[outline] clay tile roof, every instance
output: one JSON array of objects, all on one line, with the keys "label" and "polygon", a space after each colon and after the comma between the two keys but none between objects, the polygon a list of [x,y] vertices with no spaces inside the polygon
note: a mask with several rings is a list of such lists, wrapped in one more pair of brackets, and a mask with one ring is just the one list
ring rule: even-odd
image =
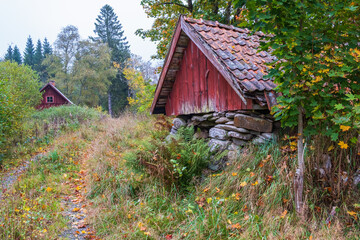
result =
[{"label": "clay tile roof", "polygon": [[268,68],[266,64],[277,60],[272,55],[264,51],[259,51],[259,45],[265,35],[259,31],[253,34],[248,30],[227,25],[212,21],[208,21],[201,19],[193,19],[181,15],[177,24],[158,84],[156,89],[153,103],[151,109],[151,113],[164,113],[166,101],[169,91],[162,88],[164,84],[170,89],[174,81],[175,75],[173,74],[177,69],[178,61],[173,61],[176,52],[176,58],[182,58],[183,51],[189,40],[193,41],[215,67],[223,76],[237,94],[242,100],[246,104],[248,98],[256,99],[260,101],[266,101],[265,95],[270,99],[268,102],[274,103],[276,94],[270,93],[276,86],[272,79],[266,78]]},{"label": "clay tile roof", "polygon": [[270,91],[277,86],[275,85],[271,79],[264,78],[267,72],[267,68],[266,63],[274,62],[274,58],[268,53],[264,51],[257,52],[262,37],[264,37],[264,34],[260,32],[251,35],[249,29],[243,29],[211,21],[200,20],[184,17],[185,22],[198,34],[204,44],[208,45],[221,64],[227,68],[229,72],[235,79],[239,83],[240,91],[252,92],[259,91]]}]

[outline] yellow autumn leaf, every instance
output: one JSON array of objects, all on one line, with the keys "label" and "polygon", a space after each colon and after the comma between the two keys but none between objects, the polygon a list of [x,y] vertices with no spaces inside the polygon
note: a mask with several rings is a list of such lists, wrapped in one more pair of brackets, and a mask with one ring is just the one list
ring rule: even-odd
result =
[{"label": "yellow autumn leaf", "polygon": [[241,182],[240,186],[243,187],[247,185],[248,184],[244,181],[242,182]]},{"label": "yellow autumn leaf", "polygon": [[348,148],[348,144],[347,144],[342,141],[341,141],[337,144],[339,145],[341,149],[347,149]]},{"label": "yellow autumn leaf", "polygon": [[237,172],[233,172],[232,175],[233,176],[237,176]]},{"label": "yellow autumn leaf", "polygon": [[350,126],[340,125],[340,129],[344,132],[349,130],[351,127]]},{"label": "yellow autumn leaf", "polygon": [[52,190],[52,188],[48,187],[46,189],[47,192],[51,192]]},{"label": "yellow autumn leaf", "polygon": [[256,182],[252,184],[254,186],[258,184],[258,181],[256,181]]},{"label": "yellow autumn leaf", "polygon": [[353,211],[347,211],[347,213],[356,219],[357,219],[357,213]]},{"label": "yellow autumn leaf", "polygon": [[46,233],[48,231],[45,229],[44,228],[42,232]]},{"label": "yellow autumn leaf", "polygon": [[73,208],[72,212],[73,210],[73,212],[77,212],[81,209],[79,208]]},{"label": "yellow autumn leaf", "polygon": [[212,198],[207,198],[206,200],[209,205],[212,201]]},{"label": "yellow autumn leaf", "polygon": [[334,148],[334,146],[332,145],[326,150],[329,152],[333,150]]}]

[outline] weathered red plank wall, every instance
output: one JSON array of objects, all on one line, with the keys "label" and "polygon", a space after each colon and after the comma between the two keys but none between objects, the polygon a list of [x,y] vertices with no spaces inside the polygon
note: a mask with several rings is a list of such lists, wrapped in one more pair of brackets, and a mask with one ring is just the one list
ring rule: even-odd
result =
[{"label": "weathered red plank wall", "polygon": [[240,98],[223,77],[212,64],[192,41],[190,41],[184,53],[180,69],[177,73],[175,81],[165,107],[166,111],[166,115],[177,115],[208,112],[215,111],[221,111],[247,109],[252,109],[252,101],[248,99],[247,105],[244,104]]},{"label": "weathered red plank wall", "polygon": [[[63,105],[68,103],[66,99],[64,98],[53,89],[51,87],[47,86],[43,91],[43,97],[40,105],[37,106],[38,109],[48,108],[50,107]],[[46,102],[47,96],[53,96],[54,102],[52,103],[48,103]]]}]

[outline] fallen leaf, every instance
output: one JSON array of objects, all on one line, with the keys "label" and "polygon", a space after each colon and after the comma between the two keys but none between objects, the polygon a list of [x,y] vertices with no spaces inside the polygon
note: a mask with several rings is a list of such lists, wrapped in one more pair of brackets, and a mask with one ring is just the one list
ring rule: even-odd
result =
[{"label": "fallen leaf", "polygon": [[244,181],[242,182],[241,182],[240,186],[243,187],[247,185],[248,184]]},{"label": "fallen leaf", "polygon": [[81,209],[79,208],[75,208],[71,211],[76,212],[77,212]]},{"label": "fallen leaf", "polygon": [[347,211],[347,212],[350,216],[354,217],[355,220],[357,220],[357,213],[353,211]]},{"label": "fallen leaf", "polygon": [[52,190],[52,188],[48,187],[46,189],[47,192],[51,192]]},{"label": "fallen leaf", "polygon": [[238,173],[237,172],[233,172],[232,175],[233,176],[237,176]]},{"label": "fallen leaf", "polygon": [[229,227],[234,230],[236,229],[240,229],[241,227],[242,226],[238,223],[234,224],[233,224]]},{"label": "fallen leaf", "polygon": [[283,218],[286,216],[287,212],[287,210],[284,210],[280,217]]}]

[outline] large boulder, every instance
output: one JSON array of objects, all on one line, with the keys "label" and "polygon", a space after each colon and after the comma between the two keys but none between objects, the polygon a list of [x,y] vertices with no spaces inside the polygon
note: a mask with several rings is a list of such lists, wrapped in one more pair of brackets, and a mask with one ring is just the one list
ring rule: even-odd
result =
[{"label": "large boulder", "polygon": [[242,114],[236,114],[234,118],[234,125],[239,128],[243,128],[251,130],[261,132],[270,133],[272,132],[273,124],[271,121],[264,119],[250,116]]},{"label": "large boulder", "polygon": [[226,140],[228,138],[227,133],[227,131],[222,129],[216,128],[211,128],[209,131],[209,136],[210,138],[214,138],[220,140]]}]

